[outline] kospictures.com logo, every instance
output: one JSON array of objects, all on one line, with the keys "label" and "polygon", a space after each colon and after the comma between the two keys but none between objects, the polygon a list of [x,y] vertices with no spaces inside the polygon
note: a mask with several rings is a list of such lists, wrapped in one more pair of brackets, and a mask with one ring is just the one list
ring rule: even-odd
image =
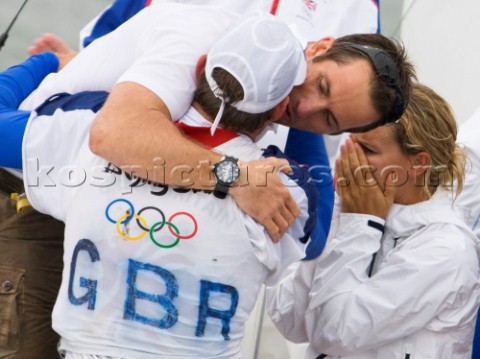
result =
[{"label": "kospictures.com logo", "polygon": [[[193,238],[196,234],[198,230],[198,223],[194,216],[187,212],[177,212],[173,214],[166,221],[166,216],[162,210],[153,206],[148,206],[141,208],[137,213],[132,202],[122,198],[111,201],[106,208],[105,213],[106,219],[110,222],[114,224],[117,232],[123,239],[130,241],[135,241],[144,238],[148,233],[151,240],[156,246],[163,248],[171,248],[176,246],[182,240],[187,240]],[[185,234],[172,222],[180,216],[187,217],[192,224],[188,225],[183,224],[182,229],[187,226],[190,233]],[[153,212],[158,215],[160,220],[156,221],[150,228],[146,219],[141,215],[148,211]],[[110,214],[112,206],[122,206],[126,204],[128,209],[122,209],[123,214],[117,219],[112,218]],[[131,229],[129,224],[134,223],[133,218],[141,233],[133,237],[130,235]],[[173,236],[173,242],[161,243],[160,240]],[[163,235],[158,233],[167,226],[168,232],[163,231]]]}]

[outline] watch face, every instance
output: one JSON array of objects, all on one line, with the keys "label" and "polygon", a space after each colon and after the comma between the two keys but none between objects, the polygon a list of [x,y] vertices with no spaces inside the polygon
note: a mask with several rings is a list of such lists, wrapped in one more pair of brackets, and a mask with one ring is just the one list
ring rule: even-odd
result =
[{"label": "watch face", "polygon": [[239,168],[237,163],[233,161],[229,160],[223,160],[218,163],[216,167],[215,172],[217,180],[225,184],[230,185],[234,183],[238,180],[239,176]]}]

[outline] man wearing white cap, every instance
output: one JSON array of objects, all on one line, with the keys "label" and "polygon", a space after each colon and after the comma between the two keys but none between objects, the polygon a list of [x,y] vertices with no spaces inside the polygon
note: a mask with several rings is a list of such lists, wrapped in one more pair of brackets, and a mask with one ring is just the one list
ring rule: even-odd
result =
[{"label": "man wearing white cap", "polygon": [[[285,25],[268,14],[250,18],[238,24],[210,50],[206,59],[206,71],[202,72],[205,58],[200,59],[197,70],[200,80],[193,105],[176,125],[190,138],[227,157],[213,169],[218,183],[214,191],[199,192],[157,185],[131,176],[91,152],[88,147],[88,132],[96,111],[107,97],[105,92],[85,92],[74,95],[60,94],[41,105],[31,117],[24,135],[23,166],[28,197],[35,208],[66,222],[64,266],[62,284],[53,315],[53,327],[62,336],[61,347],[67,358],[239,358],[244,324],[254,306],[261,283],[274,284],[285,267],[304,256],[304,245],[313,227],[315,209],[308,206],[316,203],[313,183],[305,180],[303,169],[293,167],[298,183],[282,175],[282,179],[302,210],[279,245],[274,245],[261,225],[240,210],[231,197],[225,198],[225,186],[238,175],[237,158],[248,161],[259,158],[263,152],[252,141],[271,122],[281,117],[288,103],[288,94],[294,85],[304,81],[306,70],[303,48]],[[47,178],[54,186],[42,182],[35,165],[54,166]],[[52,160],[51,147],[58,151]],[[31,186],[31,178],[41,181]],[[266,66],[260,69],[256,65],[259,61]],[[231,42],[238,42],[233,50]]]},{"label": "man wearing white cap", "polygon": [[[182,137],[171,121],[180,118],[190,104],[194,86],[194,69],[198,57],[209,49],[238,15],[221,8],[166,3],[146,8],[113,32],[93,42],[59,74],[51,77],[40,87],[40,91],[24,104],[23,109],[32,109],[50,95],[62,91],[73,93],[83,90],[113,90],[92,128],[90,145],[94,152],[120,166],[134,165],[143,168],[150,178],[164,176],[165,183],[203,190],[201,178],[209,175],[209,169],[197,165],[203,161],[214,164],[222,160],[220,156]],[[381,35],[370,34],[340,39],[326,38],[314,43],[309,43],[305,51],[308,68],[306,82],[292,89],[288,109],[280,122],[289,126],[321,133],[333,133],[367,125],[374,126],[394,121],[399,117],[407,100],[413,70],[405,58],[403,48]],[[254,181],[248,181],[248,186],[233,186],[230,192],[240,207],[264,225],[272,238],[277,241],[298,213],[298,207],[275,173],[268,176],[268,187],[259,185]],[[269,159],[248,163],[250,179],[270,165],[278,169],[286,166],[286,162]],[[175,170],[179,165],[192,169],[187,178],[175,176]],[[371,51],[364,51],[364,47],[349,46],[352,42],[366,45]],[[241,166],[241,178],[247,177],[247,166]],[[155,159],[162,159],[165,165],[159,167]]]}]

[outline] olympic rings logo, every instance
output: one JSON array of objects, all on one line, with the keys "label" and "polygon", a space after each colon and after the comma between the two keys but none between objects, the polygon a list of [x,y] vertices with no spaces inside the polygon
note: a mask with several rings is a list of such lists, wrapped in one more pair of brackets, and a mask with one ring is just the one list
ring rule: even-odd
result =
[{"label": "olympic rings logo", "polygon": [[[193,238],[196,234],[198,230],[198,224],[195,218],[189,212],[177,212],[170,216],[167,221],[164,212],[157,207],[149,206],[140,209],[137,214],[133,205],[129,200],[121,198],[112,201],[106,208],[105,213],[107,220],[115,225],[117,233],[126,240],[131,241],[141,240],[148,232],[152,242],[157,246],[163,248],[171,248],[176,246],[181,240],[187,240]],[[180,216],[187,216],[193,223],[193,231],[187,235],[180,235],[180,231],[177,226],[172,223],[175,218]],[[175,241],[169,244],[163,244],[155,237],[155,233],[158,232],[166,226],[175,239]],[[110,212],[113,205],[123,202],[127,204],[129,208],[124,215],[121,216],[116,220],[110,216]],[[149,211],[156,211],[161,218],[161,220],[156,222],[149,228],[147,222],[142,216],[143,213]],[[130,236],[128,227],[132,219],[135,219],[137,225],[142,231],[140,234],[134,237]],[[124,229],[122,231],[122,224]]]}]

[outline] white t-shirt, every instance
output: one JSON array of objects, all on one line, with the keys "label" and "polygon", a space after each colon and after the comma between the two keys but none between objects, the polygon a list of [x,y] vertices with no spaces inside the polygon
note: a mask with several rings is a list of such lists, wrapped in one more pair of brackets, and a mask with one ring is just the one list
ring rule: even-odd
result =
[{"label": "white t-shirt", "polygon": [[[303,190],[290,181],[287,185],[303,212],[278,244],[273,244],[263,228],[239,209],[231,197],[222,200],[209,193],[153,185],[128,176],[122,171],[91,153],[88,146],[88,132],[95,113],[85,108],[66,112],[60,109],[53,113],[32,117],[25,132],[24,155],[25,186],[28,198],[36,209],[66,222],[63,279],[53,314],[53,327],[62,336],[61,349],[80,353],[139,359],[160,358],[241,358],[240,348],[245,322],[253,308],[262,283],[274,284],[287,266],[303,257],[303,245],[296,239],[302,237],[307,215],[308,200]],[[261,157],[261,151],[247,136],[237,136],[215,148],[246,161]],[[198,113],[191,109],[182,120],[188,125],[206,126]]]},{"label": "white t-shirt", "polygon": [[199,57],[207,52],[215,41],[239,15],[220,7],[198,6],[166,3],[148,7],[111,33],[97,40],[80,53],[60,72],[49,75],[41,84],[21,105],[21,109],[33,110],[50,96],[61,92],[74,93],[87,90],[92,91],[100,90],[109,91],[119,82],[130,81],[144,86],[162,98],[174,119],[180,118],[190,106],[195,88],[195,69]]}]

